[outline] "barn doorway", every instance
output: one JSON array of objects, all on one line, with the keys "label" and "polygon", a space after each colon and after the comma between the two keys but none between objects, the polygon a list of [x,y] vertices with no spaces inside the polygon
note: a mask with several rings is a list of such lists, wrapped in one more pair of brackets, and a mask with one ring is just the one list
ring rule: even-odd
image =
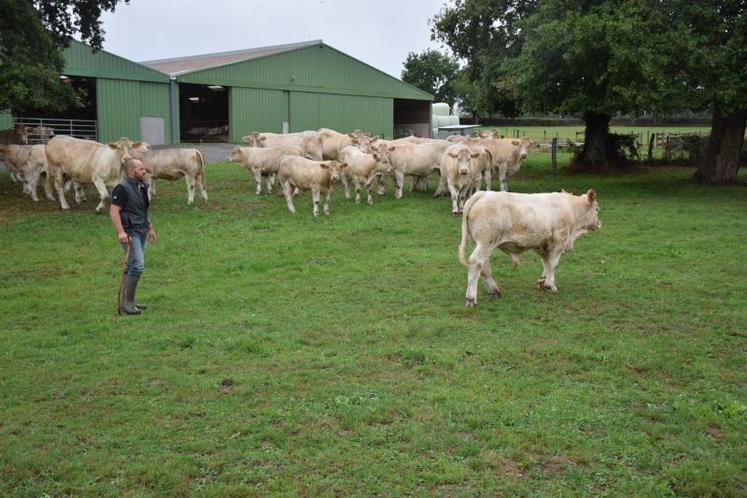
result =
[{"label": "barn doorway", "polygon": [[42,134],[35,133],[29,134],[29,143],[45,143],[52,135],[67,135],[90,140],[97,140],[97,131],[96,78],[91,78],[61,75],[60,79],[63,84],[71,85],[77,96],[76,102],[67,108],[60,111],[51,111],[47,109],[33,107],[14,109],[14,124],[24,124],[35,129],[51,129],[52,134],[45,130]]},{"label": "barn doorway", "polygon": [[198,85],[183,83],[179,85],[180,142],[229,142],[229,109],[228,100],[229,88],[219,85]]},{"label": "barn doorway", "polygon": [[431,119],[430,114],[431,103],[427,101],[403,99],[394,99],[394,107],[393,111],[394,123],[394,138],[400,138],[412,135],[420,137],[430,137],[431,131],[430,123]]}]

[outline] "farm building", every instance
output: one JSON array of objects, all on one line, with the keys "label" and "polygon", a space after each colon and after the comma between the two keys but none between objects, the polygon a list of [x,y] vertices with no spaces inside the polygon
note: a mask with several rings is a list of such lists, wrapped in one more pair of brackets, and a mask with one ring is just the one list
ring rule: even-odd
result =
[{"label": "farm building", "polygon": [[163,144],[204,140],[238,142],[250,131],[293,132],[326,127],[345,132],[359,128],[390,139],[400,130],[428,137],[432,96],[325,44],[320,40],[308,42],[136,63],[104,51],[94,52],[87,46],[75,41],[65,51],[65,67],[63,81],[85,91],[84,106],[56,114],[32,109],[0,117],[0,123],[8,127],[13,122],[51,125],[56,132],[94,138],[103,142],[123,136],[156,144]]}]

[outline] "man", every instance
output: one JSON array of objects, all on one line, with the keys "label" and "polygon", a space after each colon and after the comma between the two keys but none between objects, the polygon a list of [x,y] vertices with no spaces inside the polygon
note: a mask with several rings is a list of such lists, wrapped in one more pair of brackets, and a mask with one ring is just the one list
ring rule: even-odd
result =
[{"label": "man", "polygon": [[148,196],[148,185],[142,181],[147,173],[142,161],[135,159],[127,159],[124,163],[127,177],[113,189],[111,197],[110,217],[116,231],[118,240],[126,251],[129,244],[130,249],[125,271],[125,279],[120,302],[120,312],[129,315],[136,315],[146,308],[143,304],[135,304],[135,294],[139,279],[144,270],[144,251],[147,237],[151,243],[156,244],[157,236],[148,216],[149,201]]}]

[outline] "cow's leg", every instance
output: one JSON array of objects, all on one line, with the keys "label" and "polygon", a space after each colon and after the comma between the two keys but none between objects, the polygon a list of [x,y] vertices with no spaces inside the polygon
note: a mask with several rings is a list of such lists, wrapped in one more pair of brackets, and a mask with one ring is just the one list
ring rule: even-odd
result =
[{"label": "cow's leg", "polygon": [[458,200],[459,192],[453,184],[450,179],[447,179],[447,186],[451,196],[452,204],[452,214],[457,215],[461,212],[458,205]]},{"label": "cow's leg", "polygon": [[365,186],[367,194],[367,202],[369,205],[373,205],[372,189],[372,185],[370,183],[366,183]]},{"label": "cow's leg", "polygon": [[37,187],[38,182],[39,178],[39,172],[33,172],[27,175],[26,174],[27,180],[27,187],[33,201],[38,202]]},{"label": "cow's leg", "polygon": [[194,201],[195,185],[195,178],[190,175],[185,175],[185,180],[187,188],[188,198],[188,205],[193,205]]},{"label": "cow's leg", "polygon": [[260,195],[261,194],[262,186],[262,174],[260,170],[258,169],[254,169],[253,168],[252,173],[254,177],[256,186],[256,195]]},{"label": "cow's leg", "polygon": [[541,255],[544,270],[542,276],[538,282],[539,287],[552,292],[557,292],[557,288],[555,284],[555,271],[558,265],[562,253],[557,250],[550,250],[548,253]]},{"label": "cow's leg", "polygon": [[400,171],[394,171],[395,183],[395,198],[398,199],[402,198],[403,193],[404,177],[404,172]]},{"label": "cow's leg", "polygon": [[86,198],[85,191],[83,185],[71,179],[70,183],[74,191],[76,204],[82,203]]},{"label": "cow's leg", "polygon": [[500,191],[508,191],[507,184],[507,175],[506,168],[500,168],[499,171]]},{"label": "cow's leg", "polygon": [[[482,178],[485,184],[485,189],[486,191],[490,191],[491,189],[492,173],[490,168],[488,167],[483,171]],[[478,186],[478,190],[479,190],[481,186],[482,185]]]},{"label": "cow's leg", "polygon": [[109,195],[107,188],[103,180],[99,178],[94,178],[93,183],[99,193],[100,201],[96,208],[96,212],[101,212],[104,208]]},{"label": "cow's leg", "polygon": [[[318,215],[318,206],[320,198],[320,193],[317,187],[312,187],[311,191],[312,195],[313,209],[313,216],[316,218]],[[328,214],[327,209],[328,209],[325,202],[325,214]]]},{"label": "cow's leg", "polygon": [[328,189],[325,193],[324,207],[324,211],[325,215],[329,215],[330,213],[330,205],[331,189]]},{"label": "cow's leg", "polygon": [[157,179],[153,178],[150,183],[150,187],[148,190],[150,196],[149,200],[156,197],[156,180]]},{"label": "cow's leg", "polygon": [[355,192],[355,203],[359,205],[361,199],[360,192],[361,188],[359,179],[357,176],[353,176],[352,180]]},{"label": "cow's leg", "polygon": [[200,191],[203,206],[207,205],[208,200],[208,196],[205,187],[205,182],[204,171],[199,171],[195,177],[195,182],[197,187]]},{"label": "cow's leg", "polygon": [[289,181],[282,182],[282,189],[286,200],[287,206],[290,212],[295,214],[296,211],[293,202],[293,195],[291,185]]},{"label": "cow's leg", "polygon": [[344,194],[346,199],[351,199],[350,188],[348,181],[348,177],[347,173],[342,173],[340,176],[340,180],[343,186]]},{"label": "cow's leg", "polygon": [[448,189],[447,187],[446,176],[445,174],[440,174],[438,184],[436,190],[433,195],[433,197],[438,197],[444,194]]},{"label": "cow's leg", "polygon": [[48,200],[55,201],[55,199],[53,195],[50,183],[50,176],[48,172],[43,176],[45,176],[43,185],[45,192],[45,194]]},{"label": "cow's leg", "polygon": [[268,194],[272,194],[273,190],[274,176],[275,175],[270,173],[266,175],[266,190]]},{"label": "cow's leg", "polygon": [[489,260],[492,249],[483,245],[481,242],[477,242],[475,248],[469,258],[467,289],[465,299],[465,305],[468,307],[475,307],[477,304],[477,285],[484,261]]},{"label": "cow's leg", "polygon": [[501,297],[501,292],[497,284],[492,276],[490,256],[489,254],[483,261],[481,267],[481,272],[484,282],[488,289],[489,296],[493,298]]},{"label": "cow's leg", "polygon": [[384,194],[386,190],[386,179],[387,177],[383,175],[377,175],[376,180],[375,180],[377,184],[377,192],[379,196],[384,195]]},{"label": "cow's leg", "polygon": [[61,208],[61,209],[66,210],[70,209],[70,207],[66,201],[64,194],[64,179],[62,171],[58,168],[54,168],[50,166],[49,172],[53,175],[55,183],[55,189],[57,192]]}]

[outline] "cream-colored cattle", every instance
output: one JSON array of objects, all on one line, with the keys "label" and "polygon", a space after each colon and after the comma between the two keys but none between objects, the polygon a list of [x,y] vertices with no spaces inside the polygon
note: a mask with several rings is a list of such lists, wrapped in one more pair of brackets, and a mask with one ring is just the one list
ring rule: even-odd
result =
[{"label": "cream-colored cattle", "polygon": [[[456,143],[447,148],[442,157],[440,168],[440,181],[444,182],[451,195],[453,214],[459,214],[469,191],[478,188],[485,172],[490,169],[490,156],[486,149],[480,146],[469,146],[463,143]],[[434,197],[440,194],[438,189]]]},{"label": "cream-colored cattle", "polygon": [[19,145],[28,143],[28,134],[32,133],[33,129],[23,124],[16,124],[13,128],[0,130],[0,144],[15,144]]},{"label": "cream-colored cattle", "polygon": [[526,138],[506,139],[487,138],[483,139],[478,139],[477,143],[484,146],[491,152],[493,164],[493,170],[497,173],[500,183],[500,189],[507,192],[507,179],[518,171],[521,165],[521,161],[528,156],[528,149],[533,143],[530,139]]},{"label": "cream-colored cattle", "polygon": [[231,152],[227,160],[242,165],[254,177],[256,184],[256,195],[261,195],[262,179],[266,178],[266,187],[267,193],[272,193],[272,186],[277,173],[280,159],[286,155],[295,156],[303,156],[303,152],[299,147],[291,146],[282,146],[280,147],[234,147]]},{"label": "cream-colored cattle", "polygon": [[63,188],[66,177],[80,184],[93,183],[99,193],[100,202],[96,208],[97,212],[102,210],[109,195],[107,187],[112,188],[122,180],[124,174],[123,161],[132,157],[130,152],[133,145],[127,138],[121,138],[115,142],[107,144],[65,136],[56,136],[46,144],[46,153],[50,177],[54,177],[56,189],[62,209],[67,210],[69,206],[66,201]]},{"label": "cream-colored cattle", "polygon": [[321,161],[323,158],[323,150],[321,136],[317,131],[305,131],[300,133],[278,134],[273,133],[251,132],[249,135],[242,137],[242,141],[249,146],[264,147],[294,146],[302,149],[305,156],[311,159]]},{"label": "cream-colored cattle", "polygon": [[152,183],[148,193],[155,198],[156,194],[156,179],[162,179],[174,181],[184,177],[186,182],[188,198],[188,206],[194,203],[195,188],[199,189],[204,205],[208,199],[205,187],[204,164],[204,159],[199,149],[189,148],[159,149],[153,151],[147,143],[141,142],[132,149],[132,156],[142,161],[147,171],[146,179]]},{"label": "cream-colored cattle", "polygon": [[9,171],[13,173],[17,179],[23,182],[23,191],[31,196],[34,201],[38,201],[37,187],[41,174],[45,174],[44,186],[46,197],[53,201],[55,200],[50,187],[46,156],[44,145],[0,145],[0,159],[4,161],[8,167]]},{"label": "cream-colored cattle", "polygon": [[[500,290],[492,276],[490,262],[493,251],[497,248],[510,255],[514,263],[518,263],[520,254],[528,250],[535,250],[542,259],[543,271],[537,283],[540,288],[556,292],[555,271],[563,253],[573,248],[574,241],[581,235],[601,228],[598,212],[598,205],[595,191],[590,189],[586,194],[578,196],[566,192],[530,194],[482,191],[477,192],[466,202],[463,213],[461,242],[458,249],[459,260],[469,268],[465,305],[469,307],[477,306],[477,283],[481,274],[491,296],[500,296]],[[465,259],[465,249],[468,239],[475,245],[469,260]]]},{"label": "cream-colored cattle", "polygon": [[440,167],[441,159],[445,150],[453,144],[444,140],[439,140],[420,144],[399,142],[388,146],[390,161],[395,179],[396,198],[402,198],[404,176],[412,176],[418,178],[426,178]]},{"label": "cream-colored cattle", "polygon": [[389,173],[392,169],[389,159],[387,146],[383,146],[379,149],[375,149],[370,153],[366,153],[362,151],[356,145],[348,145],[341,150],[339,154],[339,160],[348,165],[342,177],[346,198],[350,198],[349,190],[346,177],[351,176],[355,190],[355,202],[360,203],[360,186],[364,183],[367,193],[367,204],[373,204],[373,199],[371,194],[372,184],[375,178],[380,175]]},{"label": "cream-colored cattle", "polygon": [[329,216],[329,202],[332,190],[332,182],[338,179],[346,165],[337,161],[316,161],[296,156],[285,156],[280,160],[278,170],[278,178],[282,186],[288,208],[291,213],[296,213],[292,198],[294,194],[293,190],[311,190],[313,203],[313,216],[318,217],[318,205],[321,193],[325,195],[324,206],[324,213]]}]

